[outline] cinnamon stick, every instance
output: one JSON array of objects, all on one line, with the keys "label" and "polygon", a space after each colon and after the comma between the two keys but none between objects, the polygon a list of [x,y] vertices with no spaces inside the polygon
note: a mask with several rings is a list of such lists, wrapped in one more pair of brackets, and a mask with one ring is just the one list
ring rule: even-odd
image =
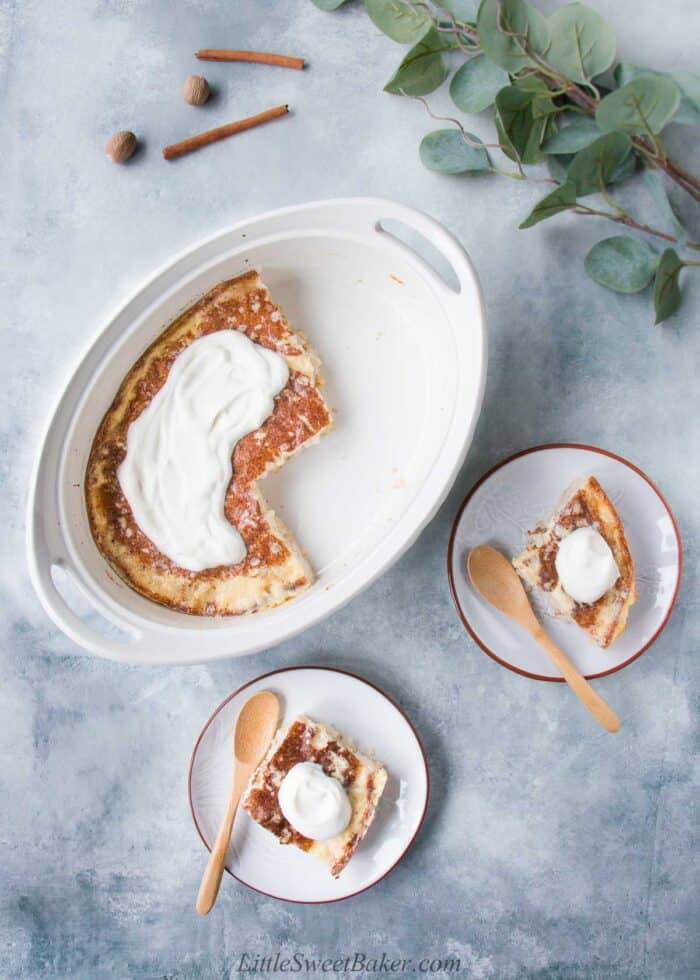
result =
[{"label": "cinnamon stick", "polygon": [[241,132],[282,116],[289,112],[289,105],[280,105],[260,113],[192,136],[177,143],[164,147],[162,151],[163,157],[167,160],[172,159]]},{"label": "cinnamon stick", "polygon": [[258,63],[300,70],[306,66],[303,58],[293,57],[272,53],[223,49],[200,49],[194,54],[199,60]]}]

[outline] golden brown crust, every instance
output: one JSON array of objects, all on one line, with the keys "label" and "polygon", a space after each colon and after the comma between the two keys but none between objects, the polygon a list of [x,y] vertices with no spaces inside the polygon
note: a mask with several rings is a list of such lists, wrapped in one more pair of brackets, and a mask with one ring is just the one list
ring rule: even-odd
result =
[{"label": "golden brown crust", "polygon": [[[283,602],[312,583],[313,573],[285,526],[267,506],[259,488],[259,480],[326,431],[333,422],[320,390],[319,360],[301,335],[292,331],[255,271],[217,285],[172,323],[141,356],[125,378],[94,439],[86,471],[85,492],[90,527],[97,546],[116,572],[134,589],[150,599],[174,609],[197,615],[232,615],[256,611]],[[224,512],[243,539],[248,553],[242,563],[194,572],[180,568],[156,548],[137,526],[118,480],[118,469],[125,456],[127,430],[161,388],[177,355],[198,338],[223,329],[239,329],[252,340],[283,355],[289,367],[289,382],[276,398],[274,412],[259,429],[240,440],[233,452],[233,475],[225,496]]]},{"label": "golden brown crust", "polygon": [[[588,632],[599,646],[608,647],[621,635],[626,626],[629,610],[636,599],[634,566],[622,522],[614,506],[596,478],[590,476],[567,491],[547,527],[540,526],[529,533],[528,547],[512,560],[515,568],[526,583],[547,593],[555,611],[571,619]],[[604,538],[613,552],[620,574],[613,587],[593,604],[577,603],[564,593],[557,574],[555,561],[560,539],[572,531],[582,526],[593,526]]]},{"label": "golden brown crust", "polygon": [[[331,727],[316,723],[304,716],[299,716],[277,735],[269,751],[252,776],[241,805],[257,823],[276,836],[281,844],[291,844],[323,861],[336,878],[347,865],[371,825],[387,779],[386,770],[377,762],[361,754]],[[312,762],[321,766],[326,774],[335,778],[343,785],[351,804],[352,814],[348,826],[342,833],[328,841],[314,841],[298,833],[286,820],[280,808],[278,798],[279,788],[285,776],[294,765],[303,762]]]}]

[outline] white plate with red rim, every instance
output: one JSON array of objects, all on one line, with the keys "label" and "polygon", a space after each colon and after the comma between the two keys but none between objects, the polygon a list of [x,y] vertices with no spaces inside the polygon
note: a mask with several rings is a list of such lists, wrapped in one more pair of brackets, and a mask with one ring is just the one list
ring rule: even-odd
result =
[{"label": "white plate with red rim", "polygon": [[[469,258],[455,238],[435,220],[410,207],[386,199],[350,198],[297,205],[240,222],[180,255],[121,306],[89,348],[60,397],[39,454],[29,493],[27,524],[28,563],[32,581],[47,613],[64,633],[88,652],[123,662],[157,664],[205,662],[266,650],[328,616],[384,572],[413,542],[445,498],[466,456],[481,406],[486,367],[486,335],[479,285]],[[335,428],[318,443],[265,479],[261,488],[311,561],[317,577],[311,588],[279,607],[244,617],[194,617],[159,605],[134,592],[111,569],[92,540],[84,498],[84,474],[94,434],[125,375],[147,347],[173,319],[217,283],[256,267],[293,326],[305,333],[322,360],[327,399],[335,414]]]},{"label": "white plate with red rim", "polygon": [[237,813],[225,868],[237,881],[270,897],[297,903],[326,903],[348,898],[373,886],[388,874],[406,853],[420,829],[428,805],[429,777],[426,756],[414,727],[396,703],[371,683],[345,671],[324,667],[290,667],[259,676],[234,692],[215,710],[200,733],[191,757],[188,786],[191,810],[195,825],[206,847],[210,850],[226,808],[232,773],[232,736],[237,714],[245,700],[256,691],[270,690],[280,697],[282,726],[301,713],[320,723],[330,724],[362,751],[380,761],[387,768],[388,780],[370,829],[341,875],[335,880],[323,863],[292,845],[285,846],[241,810]]},{"label": "white plate with red rim", "polygon": [[551,515],[562,493],[575,479],[594,474],[614,504],[623,523],[635,566],[637,600],[630,610],[627,628],[620,638],[607,649],[598,648],[582,629],[552,615],[537,591],[530,594],[535,610],[556,643],[568,654],[581,673],[590,679],[618,671],[639,657],[659,635],[669,619],[679,589],[682,566],[682,547],[677,524],[665,499],[645,473],[622,457],[593,446],[570,444],[536,446],[509,457],[487,472],[469,492],[454,521],[448,549],[447,565],[451,592],[462,622],[476,643],[495,661],[516,672],[537,680],[558,681],[564,680],[536,642],[477,595],[467,577],[466,560],[469,550],[478,544],[489,543],[511,557],[524,548],[527,531]]}]

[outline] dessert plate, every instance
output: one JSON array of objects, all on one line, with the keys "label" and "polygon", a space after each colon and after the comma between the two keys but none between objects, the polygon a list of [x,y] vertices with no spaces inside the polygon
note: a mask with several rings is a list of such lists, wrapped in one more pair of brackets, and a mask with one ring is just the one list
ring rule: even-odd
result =
[{"label": "dessert plate", "polygon": [[538,680],[563,681],[549,659],[532,638],[482,600],[471,587],[465,566],[469,550],[479,543],[489,543],[511,557],[524,547],[527,531],[539,522],[548,520],[561,494],[575,479],[590,474],[596,476],[621,516],[635,566],[637,601],[631,608],[626,632],[608,649],[598,648],[582,629],[549,613],[544,597],[531,593],[534,608],[554,641],[568,654],[582,674],[589,678],[600,677],[626,667],[651,645],[666,625],[678,593],[682,564],[682,549],[677,524],[662,494],[640,469],[616,454],[587,445],[557,444],[533,447],[508,458],[486,473],[467,495],[454,522],[448,547],[447,566],[451,592],[461,619],[474,640],[492,659],[516,672]]},{"label": "dessert plate", "polygon": [[336,880],[319,860],[279,841],[240,810],[236,817],[226,865],[227,871],[241,883],[271,897],[291,902],[324,903],[351,897],[379,882],[402,859],[420,829],[428,803],[429,779],[425,754],[415,729],[397,705],[374,685],[352,674],[331,668],[292,667],[261,675],[230,695],[207,721],[195,744],[189,770],[189,799],[194,822],[205,846],[210,849],[224,813],[230,787],[232,759],[232,735],[236,716],[243,702],[257,690],[271,690],[280,697],[282,725],[299,713],[333,726],[365,752],[385,764],[389,778],[371,827],[343,873]]},{"label": "dessert plate", "polygon": [[[292,637],[340,607],[389,567],[408,548],[442,503],[468,451],[481,405],[486,367],[486,340],[480,289],[471,263],[460,244],[438,222],[412,208],[388,200],[353,198],[312,203],[272,212],[237,224],[188,250],[163,269],[116,312],[84,356],[62,394],[48,428],[30,487],[27,523],[28,562],[32,581],[48,615],[73,641],[91,653],[125,662],[154,664],[203,662],[256,652]],[[127,371],[167,324],[215,284],[256,267],[295,329],[305,333],[322,360],[328,403],[334,411],[335,427],[321,442],[264,479],[262,490],[309,558],[318,578],[311,588],[278,608],[247,616],[223,618],[193,616],[160,606],[133,591],[110,569],[91,537],[84,497],[85,468],[95,431]]]}]

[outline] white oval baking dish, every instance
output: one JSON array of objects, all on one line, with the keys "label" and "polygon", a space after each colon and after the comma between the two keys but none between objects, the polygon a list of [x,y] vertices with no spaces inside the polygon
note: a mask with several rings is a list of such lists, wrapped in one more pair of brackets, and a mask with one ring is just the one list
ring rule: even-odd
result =
[{"label": "white oval baking dish", "polygon": [[[390,566],[416,538],[445,497],[466,455],[481,405],[486,371],[486,341],[482,303],[475,271],[461,246],[438,222],[415,210],[391,201],[359,198],[317,202],[280,210],[237,224],[180,255],[130,298],[108,322],[80,362],[60,398],[43,441],[30,488],[28,516],[28,557],[31,577],[44,608],[57,626],[86,651],[124,662],[160,664],[202,662],[255,652],[291,637],[340,607]],[[98,552],[89,531],[83,492],[83,476],[93,436],[123,377],[137,358],[173,318],[216,283],[252,267],[259,268],[274,297],[295,327],[306,333],[323,360],[327,399],[335,412],[336,430],[265,480],[264,493],[309,555],[318,579],[308,591],[277,609],[246,617],[212,619],[190,616],[161,607],[134,592],[117,577]]]}]

